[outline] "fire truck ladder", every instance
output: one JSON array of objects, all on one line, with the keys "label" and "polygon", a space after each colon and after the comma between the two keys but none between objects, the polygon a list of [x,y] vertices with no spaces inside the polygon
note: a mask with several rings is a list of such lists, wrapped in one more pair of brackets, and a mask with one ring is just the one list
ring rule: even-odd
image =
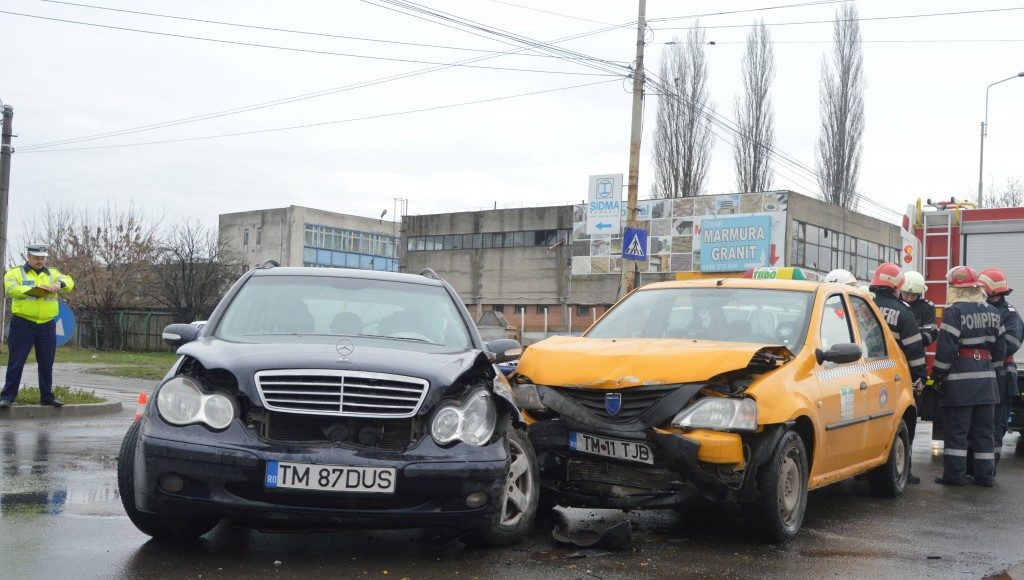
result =
[{"label": "fire truck ladder", "polygon": [[[945,274],[954,266],[953,259],[952,245],[953,229],[958,219],[958,209],[941,209],[936,211],[925,211],[921,213],[922,223],[922,253],[924,274],[927,285],[936,284],[944,286],[946,283]],[[944,255],[929,255],[929,238],[945,238],[945,245],[946,251]],[[938,271],[932,264],[939,265]],[[937,279],[934,274],[937,270],[938,274]],[[938,305],[944,308],[946,304]]]}]

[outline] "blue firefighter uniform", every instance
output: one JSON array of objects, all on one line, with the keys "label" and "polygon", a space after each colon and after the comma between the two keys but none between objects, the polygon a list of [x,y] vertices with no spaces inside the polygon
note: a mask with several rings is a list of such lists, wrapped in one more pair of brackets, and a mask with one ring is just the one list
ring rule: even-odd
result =
[{"label": "blue firefighter uniform", "polygon": [[938,334],[938,329],[936,322],[935,307],[933,303],[923,297],[919,297],[916,301],[906,303],[913,314],[918,324],[923,341],[925,347],[934,342]]},{"label": "blue firefighter uniform", "polygon": [[966,482],[968,443],[974,450],[974,483],[991,487],[994,476],[994,447],[993,431],[994,407],[999,399],[997,388],[997,371],[1002,374],[1006,348],[1000,313],[987,303],[956,302],[945,309],[938,336],[932,376],[941,395],[944,421],[944,473],[936,481],[943,484],[962,485]]},{"label": "blue firefighter uniform", "polygon": [[[876,286],[872,285],[871,289],[876,303],[888,327],[897,340],[907,360],[913,384],[923,384],[927,377],[927,370],[923,336],[914,314],[906,304],[897,297],[893,289],[883,286]],[[908,476],[908,482],[914,484],[921,482],[919,478],[911,472]],[[915,433],[912,428],[908,434],[911,447]],[[908,471],[910,466],[908,462]]]},{"label": "blue firefighter uniform", "polygon": [[996,460],[999,460],[1002,443],[1006,430],[1013,398],[1018,395],[1017,378],[1018,373],[1014,359],[1014,355],[1020,347],[1024,336],[1024,321],[1014,307],[1007,303],[1005,296],[1000,296],[999,301],[988,302],[1000,312],[1002,324],[1005,330],[1006,355],[1002,372],[997,375],[999,400],[995,408],[994,443]]}]

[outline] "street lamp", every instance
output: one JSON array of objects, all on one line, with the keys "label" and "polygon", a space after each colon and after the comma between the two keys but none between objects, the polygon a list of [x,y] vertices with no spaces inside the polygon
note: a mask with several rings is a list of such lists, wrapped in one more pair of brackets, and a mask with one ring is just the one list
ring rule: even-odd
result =
[{"label": "street lamp", "polygon": [[980,151],[979,174],[978,197],[977,201],[978,207],[982,207],[983,189],[983,174],[984,152],[984,142],[986,135],[987,126],[989,90],[992,86],[1020,77],[1024,77],[1024,72],[1021,72],[1016,75],[1000,80],[989,85],[986,89],[985,112],[985,119],[981,125],[981,142]]}]

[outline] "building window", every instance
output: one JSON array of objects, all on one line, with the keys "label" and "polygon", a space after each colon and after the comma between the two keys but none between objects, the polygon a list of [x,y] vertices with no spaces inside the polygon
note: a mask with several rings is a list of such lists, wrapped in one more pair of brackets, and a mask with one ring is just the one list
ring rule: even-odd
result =
[{"label": "building window", "polygon": [[260,227],[256,229],[256,245],[261,245],[262,243],[262,228]]},{"label": "building window", "polygon": [[497,313],[504,313],[504,305],[498,304],[496,304],[492,306],[492,310]]},{"label": "building window", "polygon": [[249,244],[249,230],[250,229],[246,228],[243,233],[243,246],[248,246]]},{"label": "building window", "polygon": [[584,317],[589,316],[590,314],[590,307],[586,306],[577,306],[577,316]]}]

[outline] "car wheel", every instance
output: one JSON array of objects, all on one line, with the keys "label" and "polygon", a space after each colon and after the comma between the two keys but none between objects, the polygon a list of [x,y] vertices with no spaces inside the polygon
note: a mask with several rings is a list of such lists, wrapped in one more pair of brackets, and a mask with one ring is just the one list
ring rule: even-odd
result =
[{"label": "car wheel", "polygon": [[868,482],[872,493],[876,496],[894,498],[902,495],[906,487],[910,469],[910,452],[909,431],[905,422],[901,420],[891,447],[887,462],[868,473]]},{"label": "car wheel", "polygon": [[126,434],[121,445],[117,469],[118,488],[122,503],[129,518],[140,531],[157,539],[178,540],[189,540],[197,538],[210,531],[219,523],[219,519],[199,517],[180,517],[152,514],[139,511],[136,506],[134,478],[135,470],[135,455],[138,437],[142,421],[135,421]]},{"label": "car wheel", "polygon": [[515,428],[509,428],[507,442],[510,458],[509,473],[503,489],[499,512],[496,521],[477,534],[472,534],[465,539],[468,543],[493,547],[513,545],[522,541],[532,528],[538,509],[540,491],[539,480],[539,467],[533,447],[525,433]]},{"label": "car wheel", "polygon": [[787,541],[795,537],[801,526],[806,508],[808,488],[808,463],[803,442],[795,432],[789,431],[783,435],[770,458],[758,468],[756,478],[759,495],[755,501],[742,507],[747,526],[764,540],[777,543]]},{"label": "car wheel", "polygon": [[1024,456],[1024,431],[1019,431],[1019,436],[1015,448],[1015,454],[1018,456]]}]

